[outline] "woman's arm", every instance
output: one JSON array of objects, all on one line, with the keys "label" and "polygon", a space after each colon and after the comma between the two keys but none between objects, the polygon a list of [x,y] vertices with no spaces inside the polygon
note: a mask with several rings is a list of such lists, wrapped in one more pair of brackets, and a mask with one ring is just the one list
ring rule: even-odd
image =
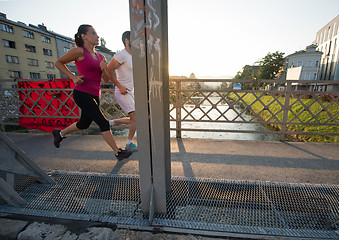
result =
[{"label": "woman's arm", "polygon": [[83,49],[81,48],[71,48],[66,54],[61,57],[55,62],[55,66],[63,73],[73,80],[73,81],[75,84],[79,84],[83,83],[83,80],[81,78],[84,76],[76,76],[67,68],[66,64],[73,61],[77,61],[84,57]]},{"label": "woman's arm", "polygon": [[102,56],[102,62],[101,60],[100,65],[102,72],[103,79],[106,83],[110,80],[110,76],[109,73],[107,69],[107,63],[106,58],[102,55],[100,53],[101,58]]}]

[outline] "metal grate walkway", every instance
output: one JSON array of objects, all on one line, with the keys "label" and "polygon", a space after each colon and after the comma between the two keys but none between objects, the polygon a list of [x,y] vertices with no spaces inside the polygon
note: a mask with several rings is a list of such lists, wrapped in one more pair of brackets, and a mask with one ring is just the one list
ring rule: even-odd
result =
[{"label": "metal grate walkway", "polygon": [[[171,191],[167,196],[168,208],[168,214],[156,214],[153,219],[152,226],[205,231],[216,233],[249,234],[254,235],[320,239],[339,239],[339,185],[313,185],[278,183],[179,178],[172,178]],[[51,176],[58,183],[54,185],[34,183],[19,195],[29,203],[19,207],[13,207],[6,205],[0,207],[0,212],[77,220],[82,220],[106,222],[143,227],[149,225],[148,218],[141,211],[140,200],[139,177],[105,174],[58,172],[52,172]]]}]

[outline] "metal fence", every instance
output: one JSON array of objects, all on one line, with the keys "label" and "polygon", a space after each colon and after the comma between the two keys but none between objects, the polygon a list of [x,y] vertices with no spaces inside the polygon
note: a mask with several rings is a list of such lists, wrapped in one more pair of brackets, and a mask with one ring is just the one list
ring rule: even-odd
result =
[{"label": "metal fence", "polygon": [[[254,80],[206,79],[170,79],[170,121],[176,124],[169,129],[176,132],[176,137],[180,138],[183,131],[217,132],[244,133],[279,134],[280,140],[284,141],[286,135],[318,135],[339,136],[339,115],[338,110],[339,92],[335,91],[328,92],[304,90],[294,90],[306,85],[310,89],[315,89],[319,82],[315,81]],[[57,98],[45,99],[44,94],[40,94],[39,100],[46,101],[45,108],[40,107],[41,113],[35,116],[33,109],[39,107],[35,104],[26,107],[25,101],[19,99],[18,91],[33,91],[48,92],[55,95],[62,92],[71,97],[71,89],[61,89],[45,88],[41,89],[25,88],[12,88],[0,87],[0,125],[18,125],[18,118],[28,116],[21,113],[20,108],[25,107],[30,113],[28,117],[41,118],[77,118],[72,109],[69,110],[73,113],[63,117],[59,110],[65,107],[62,101],[53,113],[45,111],[52,106],[52,101],[58,101]],[[106,116],[111,119],[126,116],[120,108],[116,101],[112,85],[102,85],[101,106]],[[230,127],[230,123],[245,125],[259,124],[272,126],[264,130],[253,130]],[[339,82],[329,81],[321,81],[321,85],[328,84],[339,86]],[[2,86],[9,85],[13,84],[13,80],[1,80]],[[315,126],[314,131],[308,132],[304,131],[304,126]],[[204,127],[197,127],[192,123],[204,123]],[[331,126],[331,131],[323,130],[322,126]],[[118,128],[126,128],[126,126],[114,126]],[[294,130],[292,126],[299,126]]]},{"label": "metal fence", "polygon": [[[255,133],[276,134],[280,134],[280,140],[284,141],[287,134],[296,135],[338,135],[339,111],[338,103],[339,99],[339,92],[334,91],[328,92],[304,90],[294,90],[302,87],[310,89],[316,89],[319,82],[315,81],[258,80],[194,79],[172,79],[170,86],[170,120],[176,123],[175,128],[170,129],[176,131],[176,137],[181,137],[181,131],[221,132],[242,133]],[[257,124],[270,125],[272,130],[251,130],[230,128],[226,125],[231,123],[248,124]],[[196,122],[207,123],[208,128],[199,127],[195,129],[189,126]],[[310,132],[302,131],[305,125],[311,126],[315,126],[314,131]],[[339,87],[339,83],[321,81],[321,84],[330,84]],[[322,126],[332,126],[332,131],[323,130]],[[297,131],[292,129],[291,126],[299,126]],[[192,124],[187,124],[183,127],[184,122]]]},{"label": "metal fence", "polygon": [[[67,106],[65,99],[60,101],[59,97],[62,93],[66,96],[66,100],[71,100],[73,101],[71,88],[53,88],[44,86],[44,87],[33,88],[27,84],[21,84],[21,88],[14,88],[10,86],[18,86],[11,80],[0,80],[0,123],[3,130],[4,130],[4,125],[19,125],[19,118],[23,117],[28,118],[36,118],[71,119],[79,119],[78,107],[74,104],[74,107]],[[100,103],[103,111],[107,118],[111,119],[115,118],[126,117],[126,116],[116,101],[112,85],[107,84],[102,86],[101,101]],[[20,85],[20,83],[26,83],[33,82],[30,80],[13,80]],[[42,82],[47,83],[52,81],[49,80],[40,80],[37,82]],[[38,97],[32,98],[32,92],[37,93]],[[126,126],[114,126],[114,128],[126,128]],[[27,104],[27,100],[34,103],[32,104]],[[64,110],[66,107],[67,111],[66,115]],[[19,93],[22,95],[20,100]],[[36,109],[39,110],[37,115]],[[21,110],[25,108],[25,112]]]}]

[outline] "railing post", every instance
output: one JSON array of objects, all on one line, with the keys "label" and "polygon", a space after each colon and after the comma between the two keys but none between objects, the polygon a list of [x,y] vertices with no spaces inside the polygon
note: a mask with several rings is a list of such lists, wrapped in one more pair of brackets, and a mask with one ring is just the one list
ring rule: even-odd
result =
[{"label": "railing post", "polygon": [[181,90],[181,81],[177,79],[176,82],[176,96],[175,100],[176,110],[176,138],[181,138],[181,109],[182,105]]},{"label": "railing post", "polygon": [[290,109],[289,107],[290,103],[290,99],[291,95],[292,86],[291,82],[287,81],[286,86],[285,102],[283,108],[283,117],[281,126],[280,141],[285,141],[287,125],[288,118],[288,114]]}]

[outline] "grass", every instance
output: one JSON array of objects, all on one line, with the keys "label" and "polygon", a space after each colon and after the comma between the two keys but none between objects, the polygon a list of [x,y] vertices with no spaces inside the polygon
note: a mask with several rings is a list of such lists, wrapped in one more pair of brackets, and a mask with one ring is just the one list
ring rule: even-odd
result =
[{"label": "grass", "polygon": [[[287,125],[287,131],[311,133],[323,132],[330,133],[339,133],[339,126],[329,125],[339,121],[338,102],[331,101],[310,99],[291,97],[290,100],[290,110],[287,119],[294,123],[301,123],[299,124],[293,124]],[[268,95],[255,94],[249,93],[244,93],[238,94],[232,93],[227,96],[233,101],[237,103],[242,107],[252,104],[249,112],[253,115],[258,115],[262,120],[271,122],[282,121],[283,117],[283,107],[285,103],[285,97],[281,95],[276,97]],[[295,135],[288,136],[288,137],[298,141],[313,142],[339,143],[339,136],[321,135]],[[269,127],[276,130],[281,130],[281,124],[270,124]],[[265,110],[264,106],[269,106]],[[307,124],[314,124],[312,125],[304,125]]]}]

